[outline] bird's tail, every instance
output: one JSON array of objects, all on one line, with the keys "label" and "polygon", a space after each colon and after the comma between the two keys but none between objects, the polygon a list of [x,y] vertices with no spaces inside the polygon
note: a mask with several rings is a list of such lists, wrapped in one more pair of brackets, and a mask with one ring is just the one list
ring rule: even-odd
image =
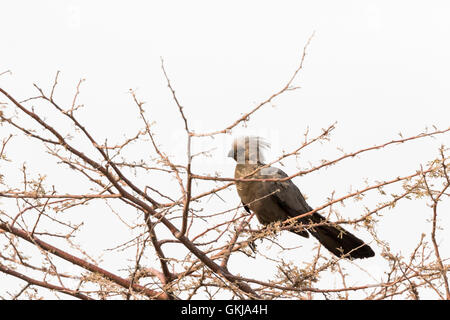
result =
[{"label": "bird's tail", "polygon": [[[335,255],[339,257],[344,257],[357,259],[358,258],[366,258],[373,257],[375,254],[373,250],[366,244],[363,241],[341,227],[337,225],[326,224],[307,229],[323,246]],[[327,220],[318,213],[314,213],[311,219],[313,223],[322,223]]]}]

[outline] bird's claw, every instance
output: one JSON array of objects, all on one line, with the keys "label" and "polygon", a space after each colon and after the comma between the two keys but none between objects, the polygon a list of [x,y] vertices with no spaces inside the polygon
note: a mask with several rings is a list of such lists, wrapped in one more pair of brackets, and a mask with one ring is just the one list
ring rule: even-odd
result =
[{"label": "bird's claw", "polygon": [[250,237],[247,243],[248,243],[249,248],[251,249],[254,254],[256,254],[256,245],[255,240]]}]

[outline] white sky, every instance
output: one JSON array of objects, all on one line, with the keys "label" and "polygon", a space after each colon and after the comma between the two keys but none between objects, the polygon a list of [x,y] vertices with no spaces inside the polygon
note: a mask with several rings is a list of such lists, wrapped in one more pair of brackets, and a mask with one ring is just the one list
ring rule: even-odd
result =
[{"label": "white sky", "polygon": [[[0,86],[21,99],[36,95],[33,82],[49,91],[57,70],[62,71],[56,97],[62,103],[70,106],[78,79],[86,78],[79,100],[87,107],[79,113],[82,120],[102,142],[106,136],[113,142],[134,131],[140,125],[128,90],[132,87],[147,104],[160,142],[167,152],[183,161],[183,126],[162,74],[160,57],[164,58],[166,68],[193,129],[197,132],[221,129],[284,86],[298,64],[307,39],[315,31],[302,72],[294,83],[302,89],[287,94],[253,116],[247,130],[267,137],[273,143],[272,156],[277,156],[282,149],[289,150],[298,144],[308,126],[314,135],[337,120],[331,144],[315,147],[303,154],[298,163],[286,161],[284,171],[294,173],[297,165],[304,166],[339,154],[336,147],[351,151],[396,139],[400,131],[404,136],[418,134],[426,127],[448,128],[450,121],[450,2],[442,1],[260,1],[10,1],[3,5],[0,14],[1,43],[0,50],[0,72],[11,70],[12,74],[0,76]],[[434,139],[429,139],[367,155],[343,165],[294,180],[313,206],[322,204],[333,190],[342,195],[352,187],[364,186],[365,177],[370,181],[388,179],[413,173],[428,161],[438,156],[438,146],[450,143],[448,134]],[[398,250],[416,245],[421,232],[429,232],[431,227],[423,224],[429,216],[425,204],[420,208],[406,205],[398,208],[397,218],[388,217],[379,224],[380,233]],[[225,176],[232,176],[233,162],[225,157],[230,137],[226,136],[205,144],[218,147],[211,160],[193,166],[200,173],[220,172]],[[32,156],[41,149],[10,150],[18,168],[24,160],[33,168]],[[417,210],[416,214],[398,237],[398,223]],[[235,206],[239,201],[232,189],[227,195]],[[0,127],[0,139],[8,133],[8,128]],[[450,248],[447,244],[443,256],[450,257]],[[162,189],[167,188],[164,181],[157,181]],[[344,216],[357,216],[358,212],[348,214],[341,211]],[[36,163],[36,173],[43,168]],[[198,150],[206,147],[199,141]]]}]

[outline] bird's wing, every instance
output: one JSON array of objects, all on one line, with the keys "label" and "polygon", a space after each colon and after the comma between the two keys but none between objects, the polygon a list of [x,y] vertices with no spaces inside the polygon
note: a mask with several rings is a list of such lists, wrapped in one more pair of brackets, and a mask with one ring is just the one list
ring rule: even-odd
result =
[{"label": "bird's wing", "polygon": [[[271,194],[271,198],[278,203],[280,207],[282,207],[289,216],[294,217],[307,212],[311,211],[312,209],[307,203],[297,186],[290,180],[285,180],[287,181],[265,182],[264,184],[267,194]],[[288,175],[280,169],[272,167],[261,169],[261,174],[269,178],[278,178],[280,179],[288,177]]]},{"label": "bird's wing", "polygon": [[[306,202],[300,191],[294,183],[290,179],[285,181],[267,181],[262,183],[265,194],[270,194],[270,200],[274,201],[278,206],[284,212],[286,217],[294,217],[313,210]],[[269,167],[261,170],[261,175],[265,178],[276,178],[281,179],[289,176],[279,168]],[[304,237],[309,237],[307,230],[298,230],[294,232]],[[310,217],[301,219],[297,222],[310,223]]]}]

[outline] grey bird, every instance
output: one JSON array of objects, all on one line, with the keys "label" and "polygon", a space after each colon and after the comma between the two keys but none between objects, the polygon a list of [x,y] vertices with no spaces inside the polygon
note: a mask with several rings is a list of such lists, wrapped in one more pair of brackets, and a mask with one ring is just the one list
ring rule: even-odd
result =
[{"label": "grey bird", "polygon": [[[282,221],[307,213],[313,210],[307,203],[297,186],[290,180],[283,181],[235,181],[236,188],[245,209],[249,212],[254,212],[260,223],[264,225],[268,225],[275,222]],[[327,249],[336,256],[352,259],[373,257],[375,255],[373,250],[361,240],[340,226],[329,223],[320,213],[316,213],[297,219],[297,226],[289,230],[306,238],[311,234]],[[263,165],[263,150],[268,148],[269,144],[260,137],[250,136],[236,138],[228,155],[236,160],[235,179],[282,179],[289,176],[278,168]]]}]

